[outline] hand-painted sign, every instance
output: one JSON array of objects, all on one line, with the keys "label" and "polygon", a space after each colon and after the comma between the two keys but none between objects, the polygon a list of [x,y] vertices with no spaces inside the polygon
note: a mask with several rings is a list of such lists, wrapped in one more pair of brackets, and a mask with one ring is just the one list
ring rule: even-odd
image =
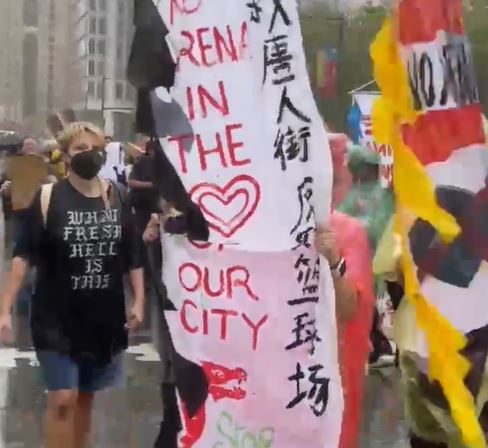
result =
[{"label": "hand-painted sign", "polygon": [[240,2],[197,0],[172,0],[159,6],[179,63],[171,95],[188,117],[193,133],[167,136],[162,144],[191,196],[208,221],[211,232],[210,244],[190,243],[179,237],[164,236],[164,279],[175,310],[165,312],[176,351],[175,362],[178,392],[184,428],[179,441],[187,448],[231,446],[337,448],[341,426],[342,396],[338,366],[334,292],[328,264],[313,250],[313,238],[317,223],[327,223],[331,198],[331,162],[326,135],[310,89],[295,0],[248,0]]}]

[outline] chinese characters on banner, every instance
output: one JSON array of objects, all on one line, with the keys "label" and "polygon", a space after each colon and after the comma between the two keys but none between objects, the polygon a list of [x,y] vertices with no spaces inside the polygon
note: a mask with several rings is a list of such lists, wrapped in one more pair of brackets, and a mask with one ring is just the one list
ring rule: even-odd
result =
[{"label": "chinese characters on banner", "polygon": [[[330,154],[324,128],[310,89],[295,0],[247,0],[232,2],[225,0],[173,0],[158,7],[167,27],[179,61],[176,82],[171,94],[187,114],[195,135],[170,135],[163,143],[166,153],[178,171],[194,202],[200,206],[211,228],[210,244],[190,243],[179,237],[164,236],[164,280],[176,311],[166,312],[181,371],[192,371],[204,378],[199,389],[194,385],[189,394],[183,379],[178,386],[184,429],[181,436],[182,446],[201,448],[224,445],[243,446],[252,441],[256,446],[334,448],[338,446],[343,403],[337,358],[337,336],[334,293],[329,268],[312,247],[316,224],[328,222],[332,182]],[[194,142],[189,152],[184,144],[191,137]]]}]

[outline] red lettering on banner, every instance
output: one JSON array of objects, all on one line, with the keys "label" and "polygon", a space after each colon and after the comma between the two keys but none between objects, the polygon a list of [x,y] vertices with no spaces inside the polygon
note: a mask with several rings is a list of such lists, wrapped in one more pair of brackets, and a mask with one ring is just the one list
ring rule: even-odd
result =
[{"label": "red lettering on banner", "polygon": [[[181,286],[187,291],[193,293],[200,289],[208,296],[214,298],[222,297],[224,294],[229,299],[235,299],[235,292],[237,288],[243,288],[247,297],[255,301],[260,300],[250,287],[250,274],[247,268],[243,266],[235,266],[225,269],[215,269],[216,274],[213,281],[211,282],[211,270],[207,267],[202,267],[192,263],[184,263],[179,268],[178,273]],[[214,284],[212,289],[211,283]]]},{"label": "red lettering on banner", "polygon": [[[195,136],[197,151],[199,159],[200,169],[205,172],[208,169],[209,157],[213,155],[217,157],[220,167],[227,168],[230,166],[244,166],[251,163],[251,159],[238,159],[235,151],[244,149],[244,143],[235,138],[235,132],[242,129],[242,124],[228,124],[224,130],[224,139],[221,132],[216,132],[212,148],[209,144],[203,141],[202,135],[198,134]],[[185,148],[185,141],[193,137],[190,135],[182,135],[168,139],[169,142],[176,143],[181,171],[185,174],[188,172],[187,155]]]},{"label": "red lettering on banner", "polygon": [[258,342],[258,336],[260,328],[266,323],[268,319],[268,315],[263,316],[257,323],[252,322],[248,316],[244,313],[243,312],[242,316],[245,323],[251,328],[252,334],[252,348],[255,352],[257,350]]},{"label": "red lettering on banner", "polygon": [[197,148],[200,162],[200,166],[202,171],[206,171],[208,167],[207,162],[207,157],[214,154],[219,156],[220,161],[220,165],[224,168],[228,167],[224,151],[221,134],[217,132],[215,135],[215,146],[212,148],[206,148],[203,142],[202,136],[197,134],[196,138]]},{"label": "red lettering on banner", "polygon": [[[224,117],[228,116],[230,112],[229,105],[223,81],[219,81],[218,84],[219,94],[220,98],[218,99],[209,92],[206,88],[201,85],[197,86],[196,91],[196,95],[198,99],[201,114],[198,118],[207,119],[209,112],[209,105]],[[195,109],[194,93],[191,87],[187,87],[186,92],[189,115],[190,120],[193,121],[197,116]]]},{"label": "red lettering on banner", "polygon": [[[180,311],[180,320],[185,331],[194,335],[201,334],[205,336],[216,336],[222,341],[229,341],[229,328],[240,325],[244,328],[249,328],[251,334],[250,341],[250,345],[253,351],[257,350],[259,346],[259,333],[268,321],[269,317],[267,314],[261,317],[257,322],[253,322],[245,313],[241,313],[232,309],[225,309],[217,308],[208,310],[199,308],[192,300],[188,299],[184,301]],[[211,330],[216,327],[216,331]]]},{"label": "red lettering on banner", "polygon": [[236,150],[244,148],[244,144],[239,141],[234,141],[233,135],[233,131],[240,130],[243,128],[243,124],[234,124],[226,126],[226,140],[229,154],[230,158],[230,162],[232,166],[244,166],[251,163],[250,159],[237,160],[235,154]]},{"label": "red lettering on banner", "polygon": [[252,290],[249,284],[250,276],[248,269],[242,266],[235,266],[228,269],[226,273],[227,275],[227,297],[233,298],[233,292],[234,288],[240,287],[244,288],[249,298],[258,301],[259,299],[256,295]]},{"label": "red lettering on banner", "polygon": [[213,247],[219,252],[222,252],[224,248],[224,245],[220,243],[218,244],[211,243],[207,242],[200,242],[189,240],[188,241],[191,245],[197,249],[202,250],[207,250]]},{"label": "red lettering on banner", "polygon": [[[179,267],[179,271],[178,271],[180,283],[185,290],[189,292],[193,292],[197,291],[202,283],[202,273],[198,265],[191,263],[185,263]],[[188,272],[188,270],[192,271],[196,276],[195,280],[191,283],[193,286],[189,285],[188,281],[183,279],[185,272]]]},{"label": "red lettering on banner", "polygon": [[186,174],[188,171],[185,154],[186,153],[185,144],[185,140],[193,139],[193,135],[187,134],[186,135],[182,135],[169,138],[168,141],[177,144],[178,154],[179,156],[180,166],[182,173]]},{"label": "red lettering on banner", "polygon": [[212,309],[211,312],[212,315],[219,316],[221,317],[220,322],[220,339],[224,341],[227,339],[227,319],[230,317],[238,317],[239,313],[238,312],[233,310],[219,309]]},{"label": "red lettering on banner", "polygon": [[[253,177],[245,175],[241,175],[234,178],[225,185],[222,186],[205,182],[195,185],[189,193],[192,199],[200,208],[204,214],[210,228],[229,238],[245,225],[253,216],[261,199],[261,193],[260,184]],[[222,207],[231,211],[234,216],[222,216]],[[234,209],[236,203],[239,199],[243,200],[238,211]],[[222,206],[215,209],[215,201],[217,201]]]},{"label": "red lettering on banner", "polygon": [[241,27],[241,38],[239,50],[239,54],[240,54],[239,58],[242,60],[246,58],[247,57],[248,43],[248,33],[247,22],[243,22],[242,26]]},{"label": "red lettering on banner", "polygon": [[[198,67],[200,66],[200,63],[194,55],[195,39],[191,33],[187,31],[181,31],[181,36],[187,39],[188,43],[186,47],[180,50],[179,59],[186,57],[194,65]],[[178,62],[179,65],[179,60]]]},{"label": "red lettering on banner", "polygon": [[229,59],[234,62],[239,60],[239,57],[230,26],[228,24],[226,27],[227,36],[227,41],[223,34],[216,27],[214,30],[215,46],[219,61],[224,61],[224,51]]},{"label": "red lettering on banner", "polygon": [[176,13],[183,15],[190,15],[198,11],[202,4],[203,0],[170,0],[170,24],[173,24]]},{"label": "red lettering on banner", "polygon": [[221,269],[219,272],[218,285],[216,290],[212,290],[210,282],[210,273],[209,269],[205,267],[204,269],[203,282],[203,288],[206,293],[209,297],[215,298],[219,297],[223,294],[225,285],[224,280],[224,273]]},{"label": "red lettering on banner", "polygon": [[197,333],[199,329],[198,326],[190,326],[190,325],[187,319],[187,307],[190,307],[196,310],[199,308],[192,302],[193,301],[187,299],[183,303],[181,307],[180,316],[181,322],[183,326],[183,327],[188,333],[195,334]]},{"label": "red lettering on banner", "polygon": [[[248,45],[247,38],[247,26],[244,21],[240,27],[239,31],[235,32],[230,25],[226,25],[223,30],[217,27],[209,28],[199,28],[193,32],[186,30],[181,32],[181,36],[186,42],[184,46],[180,51],[178,62],[178,66],[185,58],[193,65],[199,67],[203,66],[209,68],[220,64],[237,62],[246,57]],[[238,39],[235,38],[238,34]]]},{"label": "red lettering on banner", "polygon": [[217,64],[217,60],[211,61],[208,60],[208,54],[207,56],[208,51],[213,49],[212,44],[205,43],[205,39],[206,39],[205,35],[210,32],[210,28],[199,28],[196,32],[196,38],[198,45],[198,47],[201,57],[202,64],[207,67],[211,67]]}]

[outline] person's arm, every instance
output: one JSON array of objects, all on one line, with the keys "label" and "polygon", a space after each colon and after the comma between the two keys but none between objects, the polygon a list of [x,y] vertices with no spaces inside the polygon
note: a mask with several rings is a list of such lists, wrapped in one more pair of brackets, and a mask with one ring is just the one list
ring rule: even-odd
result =
[{"label": "person's arm", "polygon": [[131,286],[133,291],[134,299],[132,308],[129,316],[128,323],[128,327],[130,331],[135,331],[140,325],[143,321],[144,317],[144,307],[145,303],[144,288],[144,280],[143,267],[139,268],[135,268],[131,269],[129,274]]},{"label": "person's arm", "polygon": [[13,257],[10,272],[6,273],[2,294],[0,308],[0,337],[3,342],[11,342],[12,336],[12,310],[29,268],[29,263],[35,255],[37,251],[39,243],[39,239],[42,232],[43,226],[40,202],[40,194],[38,193],[30,207],[18,222],[20,227],[19,238],[14,242]]},{"label": "person's arm", "polygon": [[149,190],[153,189],[153,181],[140,180],[145,178],[143,173],[144,169],[144,165],[143,165],[145,161],[141,158],[135,163],[132,169],[129,177],[128,184],[129,188],[134,189],[145,190]]},{"label": "person's arm", "polygon": [[334,278],[334,284],[336,295],[336,304],[338,317],[342,321],[348,321],[354,318],[357,314],[359,308],[358,293],[352,283],[345,277],[338,279]]},{"label": "person's arm", "polygon": [[[349,279],[347,275],[333,278],[336,297],[336,302],[337,314],[340,320],[347,321],[355,317],[358,310],[358,292],[353,283]],[[337,244],[334,232],[329,228],[318,228],[315,241],[316,248],[320,254],[324,256],[328,261],[331,268],[335,268],[341,261],[342,257]],[[349,258],[345,257],[347,264]]]},{"label": "person's arm", "polygon": [[14,303],[21,288],[30,263],[25,259],[20,257],[16,257],[12,259],[11,270],[5,274],[5,285],[2,297],[1,310],[1,315],[11,314]]},{"label": "person's arm", "polygon": [[160,238],[160,215],[153,213],[149,221],[143,234],[143,241],[146,243],[152,243]]},{"label": "person's arm", "polygon": [[11,183],[8,179],[5,173],[1,175],[0,180],[0,195],[6,197],[6,198],[11,197]]},{"label": "person's arm", "polygon": [[143,322],[144,316],[144,301],[145,303],[144,290],[143,257],[143,250],[144,250],[142,238],[136,232],[127,194],[125,192],[122,196],[122,234],[124,250],[124,259],[127,271],[129,271],[129,275],[134,299],[133,304],[128,319],[128,326],[129,330],[134,331]]},{"label": "person's arm", "polygon": [[129,179],[128,184],[129,188],[133,189],[137,189],[142,190],[140,189],[147,190],[151,190],[153,187],[153,183],[149,181],[141,181],[133,179]]}]

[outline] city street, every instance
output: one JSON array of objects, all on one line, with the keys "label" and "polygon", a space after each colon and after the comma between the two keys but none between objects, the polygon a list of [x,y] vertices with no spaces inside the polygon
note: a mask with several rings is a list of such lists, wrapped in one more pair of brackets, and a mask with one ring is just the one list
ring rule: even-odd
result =
[{"label": "city street", "polygon": [[[123,383],[116,389],[99,395],[96,404],[92,448],[152,448],[161,420],[161,407],[159,387],[159,375],[160,363],[147,335],[142,334],[132,341],[132,345],[125,357],[125,375]],[[0,448],[42,448],[43,430],[43,411],[46,399],[37,362],[30,345],[28,327],[22,306],[19,308],[16,324],[16,347],[0,347]],[[373,370],[368,376],[365,400],[365,410],[361,448],[405,448],[405,429],[402,423],[401,393],[397,372],[392,368]],[[1,271],[5,270],[8,263],[5,259],[2,246],[0,261]],[[3,220],[0,234],[3,247]]]}]

